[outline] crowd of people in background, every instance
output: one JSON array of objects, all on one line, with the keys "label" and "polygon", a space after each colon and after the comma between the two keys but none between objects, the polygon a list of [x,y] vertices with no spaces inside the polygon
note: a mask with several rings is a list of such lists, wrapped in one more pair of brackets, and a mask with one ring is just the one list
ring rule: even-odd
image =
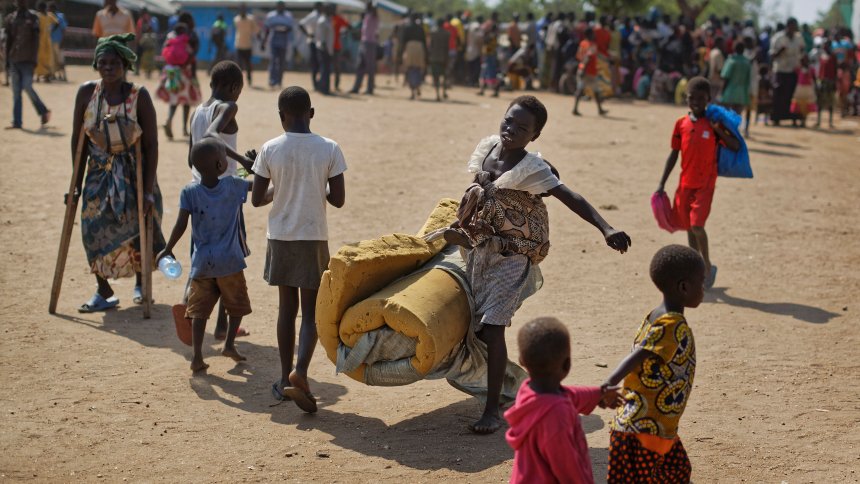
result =
[{"label": "crowd of people in background", "polygon": [[[501,90],[540,89],[576,96],[573,113],[579,115],[579,101],[586,96],[596,101],[599,114],[607,113],[600,101],[611,96],[629,96],[654,102],[681,103],[687,80],[701,75],[711,82],[713,100],[746,115],[745,130],[751,122],[806,124],[807,116],[814,115],[818,126],[825,111],[831,126],[834,109],[843,116],[857,115],[860,102],[859,52],[850,28],[813,29],[792,19],[759,29],[752,20],[710,17],[699,23],[682,16],[673,18],[652,7],[646,15],[617,18],[592,12],[549,12],[539,18],[530,12],[503,20],[494,12],[486,18],[464,10],[445,14],[411,12],[394,25],[382,25],[375,5],[370,1],[359,19],[352,23],[331,4],[319,2],[302,18],[295,18],[282,1],[264,17],[256,17],[242,4],[230,24],[220,14],[212,25],[197,31],[192,14],[180,11],[168,18],[163,32],[159,20],[144,8],[136,18],[113,0],[107,0],[93,22],[92,33],[95,38],[132,32],[136,37],[137,71],[149,78],[160,60],[163,70],[159,96],[173,107],[184,105],[183,118],[199,99],[196,77],[196,61],[203,31],[208,39],[210,66],[223,59],[236,59],[251,85],[255,46],[268,57],[268,86],[279,90],[285,69],[308,68],[314,89],[323,94],[341,91],[341,72],[352,71],[357,75],[349,93],[374,94],[377,70],[393,74],[396,83],[401,73],[413,99],[419,97],[426,78],[431,78],[437,99],[442,102],[453,85],[469,86],[496,97]],[[20,79],[50,80],[65,78],[61,45],[67,22],[54,3],[38,2],[31,28],[39,34],[28,41],[34,50],[33,73],[15,57],[9,39],[23,40],[14,24],[28,21],[16,13],[6,17],[6,56],[7,72],[25,71]],[[175,38],[186,39],[188,55],[180,66],[165,59],[165,49],[175,53],[185,49],[168,48]],[[169,121],[164,130],[172,137]]]},{"label": "crowd of people in background", "polygon": [[593,13],[551,12],[538,19],[529,12],[523,19],[516,13],[506,24],[494,13],[488,19],[461,11],[437,19],[431,14],[413,14],[394,30],[389,41],[396,53],[390,60],[395,73],[404,68],[409,83],[410,54],[407,44],[416,40],[414,26],[420,26],[427,32],[424,47],[438,63],[442,58],[442,44],[433,36],[450,31],[449,57],[445,74],[447,81],[479,88],[479,95],[490,89],[496,96],[500,89],[540,89],[596,99],[599,113],[606,113],[599,103],[602,97],[625,95],[657,102],[682,104],[687,80],[700,75],[711,81],[713,100],[746,115],[746,130],[751,120],[803,125],[808,115],[818,112],[817,125],[822,111],[829,111],[831,126],[834,107],[844,116],[857,115],[860,104],[860,78],[858,74],[858,49],[850,28],[813,29],[790,18],[774,27],[757,28],[752,20],[709,17],[700,25],[682,16],[675,19],[652,8],[646,16],[617,18]]}]

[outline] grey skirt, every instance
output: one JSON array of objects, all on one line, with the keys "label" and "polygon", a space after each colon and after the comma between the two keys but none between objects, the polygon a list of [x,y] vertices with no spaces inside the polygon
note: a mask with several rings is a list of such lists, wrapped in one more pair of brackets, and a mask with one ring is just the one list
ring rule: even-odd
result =
[{"label": "grey skirt", "polygon": [[327,241],[315,241],[309,240],[287,241],[268,239],[264,275],[264,279],[272,286],[287,286],[308,289],[318,289],[320,285],[320,280],[323,273],[327,268],[330,256]]}]

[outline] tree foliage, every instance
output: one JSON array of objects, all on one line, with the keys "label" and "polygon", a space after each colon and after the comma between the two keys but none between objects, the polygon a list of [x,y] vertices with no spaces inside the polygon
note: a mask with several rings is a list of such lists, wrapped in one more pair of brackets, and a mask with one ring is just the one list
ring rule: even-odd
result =
[{"label": "tree foliage", "polygon": [[[663,12],[674,16],[684,13],[688,15],[695,13],[696,22],[702,22],[711,15],[715,15],[720,18],[727,17],[733,20],[739,20],[752,19],[757,22],[761,15],[763,0],[659,0],[648,3],[657,7]],[[689,10],[685,12],[682,8],[683,3]]]},{"label": "tree foliage", "polygon": [[845,22],[839,8],[839,0],[834,0],[829,9],[823,11],[819,11],[817,26],[825,28],[831,28],[844,26]]},{"label": "tree foliage", "polygon": [[589,4],[593,6],[599,14],[607,14],[615,16],[628,16],[634,13],[642,12],[646,7],[648,3],[646,0],[590,0]]},{"label": "tree foliage", "polygon": [[395,0],[399,3],[411,9],[416,12],[431,12],[435,15],[443,15],[449,13],[453,13],[460,10],[470,9],[473,2],[468,0]]}]

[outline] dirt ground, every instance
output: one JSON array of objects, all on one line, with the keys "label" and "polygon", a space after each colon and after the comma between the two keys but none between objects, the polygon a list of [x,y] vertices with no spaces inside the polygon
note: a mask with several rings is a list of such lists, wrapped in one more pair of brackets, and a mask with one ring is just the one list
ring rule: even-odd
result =
[{"label": "dirt ground", "polygon": [[[288,481],[363,482],[507,481],[513,456],[501,432],[491,436],[472,436],[465,427],[480,413],[478,403],[439,380],[392,388],[368,387],[338,375],[319,347],[310,371],[322,408],[311,417],[290,404],[274,405],[268,387],[278,376],[275,323],[278,293],[262,280],[267,209],[245,209],[252,253],[246,273],[254,312],[243,323],[253,334],[237,343],[249,362],[241,365],[219,356],[210,332],[205,345],[209,374],[193,378],[188,368],[191,350],[177,340],[168,308],[180,299],[184,283],[154,274],[156,304],[150,321],[131,303],[132,279],[115,282],[121,308],[103,314],[79,315],[76,310],[95,290],[75,228],[57,315],[49,316],[47,306],[70,172],[71,113],[77,84],[97,76],[88,68],[70,68],[71,84],[35,85],[54,115],[48,128],[40,131],[32,106],[25,100],[24,131],[2,131],[0,147],[0,298],[0,478],[8,480],[67,481]],[[717,283],[700,308],[687,313],[698,343],[698,372],[680,433],[692,461],[695,482],[857,482],[860,477],[860,366],[858,362],[860,291],[857,203],[860,198],[857,120],[839,120],[835,131],[754,127],[750,145],[756,177],[752,180],[720,179],[708,228],[714,261],[720,268]],[[686,242],[684,235],[660,232],[650,213],[649,196],[656,187],[667,153],[674,120],[685,111],[680,107],[609,101],[610,117],[599,119],[592,104],[584,103],[582,119],[570,115],[572,99],[540,93],[549,110],[549,123],[534,147],[558,167],[566,184],[587,197],[615,227],[629,231],[633,249],[623,257],[606,248],[598,232],[554,201],[549,201],[553,249],[542,266],[546,286],[519,310],[507,335],[511,358],[517,358],[516,331],[527,319],[548,314],[562,319],[572,332],[574,366],[567,384],[598,384],[627,352],[641,317],[660,300],[646,273],[649,259],[661,245]],[[312,96],[316,111],[312,130],[340,142],[348,162],[346,207],[328,210],[332,252],[345,243],[395,232],[415,233],[439,198],[459,196],[470,180],[464,166],[479,138],[494,133],[513,93],[496,99],[476,97],[472,89],[454,88],[449,102],[440,103],[407,100],[408,92],[382,76],[377,96]],[[280,133],[274,91],[247,87],[239,100],[240,148],[258,147]],[[163,230],[169,234],[176,216],[179,190],[190,178],[186,164],[187,140],[167,141],[161,137],[159,176],[165,207]],[[610,410],[583,417],[597,481],[605,478]],[[0,125],[11,123],[11,93],[0,87]],[[286,82],[308,86],[308,75],[294,73]],[[188,233],[175,253],[187,254]],[[157,101],[160,122],[168,107]],[[155,80],[143,82],[154,91]]]}]

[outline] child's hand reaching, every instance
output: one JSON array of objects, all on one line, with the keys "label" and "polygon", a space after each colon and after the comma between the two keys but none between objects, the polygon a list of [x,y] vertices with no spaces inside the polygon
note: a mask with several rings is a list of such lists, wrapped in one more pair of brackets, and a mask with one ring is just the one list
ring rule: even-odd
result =
[{"label": "child's hand reaching", "polygon": [[631,245],[632,247],[632,239],[624,232],[609,228],[604,233],[605,241],[609,247],[624,254]]},{"label": "child's hand reaching", "polygon": [[605,383],[601,387],[601,399],[598,405],[602,408],[611,408],[613,409],[624,404],[624,399],[619,386],[610,386]]},{"label": "child's hand reaching", "polygon": [[156,256],[156,261],[155,259],[156,264],[163,258],[167,256],[169,256],[175,259],[175,257],[172,252],[171,250],[165,249]]},{"label": "child's hand reaching", "polygon": [[257,151],[253,150],[254,149],[246,151],[244,159],[238,159],[238,161],[242,167],[237,170],[237,176],[244,178],[254,174],[253,169],[253,165],[257,155]]}]

